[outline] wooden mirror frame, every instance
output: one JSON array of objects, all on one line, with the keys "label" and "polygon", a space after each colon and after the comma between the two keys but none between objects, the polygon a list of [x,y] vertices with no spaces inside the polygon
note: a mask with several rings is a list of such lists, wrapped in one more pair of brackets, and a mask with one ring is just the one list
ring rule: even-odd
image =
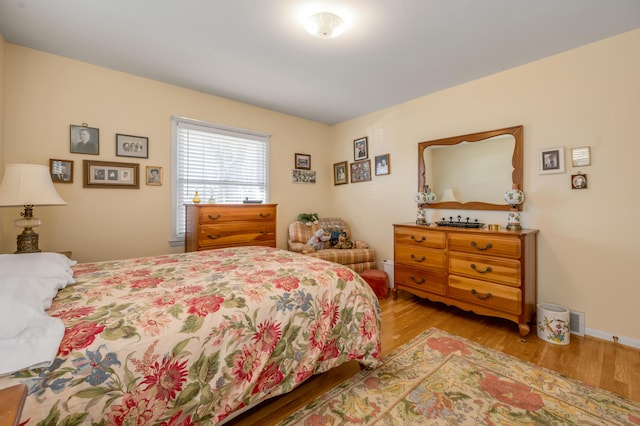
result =
[{"label": "wooden mirror frame", "polygon": [[[418,171],[419,175],[418,184],[418,192],[423,191],[425,183],[425,171],[424,150],[429,147],[437,145],[455,145],[464,142],[479,142],[497,136],[510,134],[514,136],[515,142],[512,160],[513,171],[512,174],[512,184],[518,185],[519,190],[523,190],[523,125],[506,128],[452,137],[422,142],[418,143]],[[457,202],[438,202],[421,205],[422,207],[431,208],[473,210],[492,210],[507,211],[513,208],[507,204],[495,204],[478,201],[470,201],[465,203]],[[522,210],[522,205],[515,206],[515,210]],[[511,188],[502,188],[505,193]]]}]

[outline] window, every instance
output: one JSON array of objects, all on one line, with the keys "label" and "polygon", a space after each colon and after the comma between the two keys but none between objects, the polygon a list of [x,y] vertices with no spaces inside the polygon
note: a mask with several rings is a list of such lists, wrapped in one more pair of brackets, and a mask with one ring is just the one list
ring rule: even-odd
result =
[{"label": "window", "polygon": [[172,160],[173,164],[172,183],[172,244],[184,240],[185,228],[185,209],[184,204],[191,203],[197,190],[202,203],[212,202],[219,203],[241,203],[245,199],[268,201],[268,173],[269,135],[230,127],[178,117],[172,117]]}]

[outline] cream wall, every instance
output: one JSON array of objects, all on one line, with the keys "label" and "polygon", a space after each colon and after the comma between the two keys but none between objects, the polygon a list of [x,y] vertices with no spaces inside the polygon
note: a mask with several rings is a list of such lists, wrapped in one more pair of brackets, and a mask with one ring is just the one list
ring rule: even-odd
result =
[{"label": "cream wall", "polygon": [[[626,196],[638,192],[631,184],[640,177],[636,162],[640,154],[634,125],[640,106],[640,29],[346,122],[332,127],[16,46],[7,42],[0,54],[5,76],[3,127],[0,141],[7,140],[1,166],[15,162],[48,163],[50,157],[75,160],[75,183],[55,185],[70,206],[36,208],[36,213],[45,223],[38,229],[44,250],[72,250],[79,261],[110,259],[181,251],[168,246],[169,232],[170,118],[173,114],[271,133],[271,201],[278,203],[278,245],[286,248],[286,226],[301,212],[317,211],[321,216],[338,215],[350,221],[354,235],[371,243],[381,260],[393,258],[392,223],[415,221],[413,196],[417,186],[417,142],[520,124],[524,125],[524,227],[540,228],[538,253],[539,301],[557,303],[585,313],[588,332],[606,338],[617,334],[623,343],[640,341],[640,313],[636,308],[640,293],[633,265],[640,257],[638,233],[632,226],[640,201]],[[140,190],[82,189],[81,163],[84,157],[110,161],[134,160],[142,165],[164,166],[166,184],[160,187],[141,186]],[[391,175],[374,177],[371,182],[333,186],[331,164],[353,158],[353,139],[369,137],[369,156],[391,153]],[[69,125],[85,123],[100,128],[101,156],[69,154]],[[144,161],[115,156],[115,132],[150,137],[150,158]],[[588,190],[570,190],[570,174],[577,172],[568,162],[570,147],[591,146],[593,164],[580,170],[590,178]],[[538,175],[537,150],[564,145],[567,159],[565,174]],[[318,174],[317,185],[296,185],[289,182],[295,152],[312,154],[312,167]],[[20,209],[0,209],[5,215],[0,244],[3,253],[14,251],[17,229],[11,226]],[[505,212],[467,212],[487,223],[506,223]],[[459,211],[429,212],[433,220]]]},{"label": "cream wall", "polygon": [[[389,152],[391,156],[391,175],[372,178],[371,182],[337,186],[333,197],[334,207],[353,223],[356,235],[365,237],[376,248],[380,260],[393,258],[392,223],[415,221],[414,194],[417,188],[417,142],[524,124],[524,190],[526,199],[522,216],[523,227],[540,229],[538,241],[538,301],[563,305],[586,314],[586,327],[590,333],[607,339],[616,334],[623,342],[640,344],[640,288],[637,267],[640,257],[639,230],[633,223],[640,209],[636,182],[640,182],[640,143],[638,139],[637,122],[640,108],[640,29],[580,48],[352,120],[332,127],[333,161],[353,160],[352,139],[369,136],[369,157]],[[537,150],[560,146],[565,148],[565,174],[538,175]],[[578,169],[571,166],[570,149],[581,146],[591,146],[592,165]],[[506,213],[474,211],[466,213],[487,223],[506,223]],[[579,171],[588,175],[588,190],[572,190],[569,177]],[[459,211],[429,211],[430,220],[435,220]]]},{"label": "cream wall", "polygon": [[[33,213],[44,221],[38,229],[41,249],[51,251],[71,250],[75,259],[82,261],[106,260],[182,251],[182,247],[169,248],[170,228],[170,119],[173,114],[272,134],[270,148],[270,202],[279,203],[277,244],[286,248],[286,227],[300,212],[314,210],[326,216],[333,174],[329,167],[323,167],[328,161],[329,126],[103,68],[7,43],[4,64],[6,79],[4,106],[5,127],[2,135],[7,142],[2,163],[28,162],[48,165],[51,158],[73,160],[75,172],[73,184],[55,184],[59,193],[70,205],[62,207],[36,207]],[[82,184],[82,159],[139,163],[143,172],[147,165],[164,167],[164,185],[160,187],[141,184],[139,190],[123,189],[83,189]],[[69,124],[100,128],[100,155],[69,154]],[[115,156],[115,133],[145,136],[149,138],[149,160]],[[295,153],[311,154],[313,169],[317,171],[317,184],[291,184],[291,176]],[[21,231],[12,226],[13,219],[19,215],[20,208],[6,208],[1,246],[4,253],[15,251],[15,236]]]}]

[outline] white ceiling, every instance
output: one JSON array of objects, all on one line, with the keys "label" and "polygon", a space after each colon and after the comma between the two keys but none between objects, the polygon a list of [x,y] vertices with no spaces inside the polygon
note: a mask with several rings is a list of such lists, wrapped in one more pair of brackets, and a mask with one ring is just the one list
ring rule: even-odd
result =
[{"label": "white ceiling", "polygon": [[[605,38],[640,27],[640,0],[348,0],[340,1],[256,0],[0,0],[0,32],[8,42],[239,101],[328,124],[333,124]],[[307,34],[298,19],[303,10],[311,10],[320,5],[329,5],[331,10],[341,10],[350,16],[350,26],[341,37],[330,40],[316,39]]]}]

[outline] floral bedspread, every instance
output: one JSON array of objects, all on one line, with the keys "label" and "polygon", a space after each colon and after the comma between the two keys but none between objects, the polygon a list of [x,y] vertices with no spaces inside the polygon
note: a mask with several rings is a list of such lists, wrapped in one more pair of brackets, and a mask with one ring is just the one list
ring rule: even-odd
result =
[{"label": "floral bedspread", "polygon": [[107,262],[78,264],[74,268],[76,282],[58,293],[48,314],[63,319],[66,329],[57,357],[50,368],[27,370],[0,379],[0,389],[22,382],[28,386],[28,395],[21,424],[195,425],[217,424],[236,411],[273,396],[290,391],[309,377],[354,359],[369,367],[377,366],[380,356],[380,310],[376,296],[358,275],[343,266],[290,252],[266,247],[241,247]]}]

